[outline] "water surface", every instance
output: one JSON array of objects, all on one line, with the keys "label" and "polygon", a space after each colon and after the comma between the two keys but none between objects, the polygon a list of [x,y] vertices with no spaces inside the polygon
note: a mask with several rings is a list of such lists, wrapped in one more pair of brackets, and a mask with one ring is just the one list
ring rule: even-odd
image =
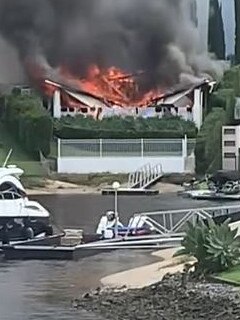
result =
[{"label": "water surface", "polygon": [[[0,320],[83,320],[98,319],[93,315],[82,310],[73,310],[71,303],[72,299],[93,288],[97,287],[101,278],[110,274],[156,261],[147,251],[118,251],[118,252],[106,253],[92,257],[83,259],[77,262],[71,261],[20,261],[12,262],[0,261]],[[36,196],[32,197],[48,208],[53,215],[56,223],[62,227],[82,228],[88,232],[94,232],[101,215],[108,209],[113,209],[114,205],[113,196],[90,195],[49,195],[45,196]],[[131,215],[137,212],[187,208],[202,206],[217,205],[206,201],[197,201],[180,198],[174,195],[160,195],[151,197],[145,196],[123,196],[119,197],[119,210],[122,222],[126,223]]]}]

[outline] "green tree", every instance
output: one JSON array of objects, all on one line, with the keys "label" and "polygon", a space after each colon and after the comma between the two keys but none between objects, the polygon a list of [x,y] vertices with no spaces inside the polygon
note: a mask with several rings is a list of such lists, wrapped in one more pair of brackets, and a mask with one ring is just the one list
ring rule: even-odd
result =
[{"label": "green tree", "polygon": [[235,0],[235,17],[236,23],[235,40],[235,62],[236,64],[240,64],[240,2],[239,0]]},{"label": "green tree", "polygon": [[208,37],[209,51],[215,54],[218,59],[224,60],[225,58],[226,51],[225,40],[224,27],[222,15],[222,9],[220,5],[219,4],[218,0],[210,0],[210,7],[209,28],[209,33]]},{"label": "green tree", "polygon": [[8,127],[11,128],[11,131],[27,151],[38,158],[40,150],[44,155],[44,156],[48,156],[50,152],[50,144],[52,139],[53,129],[53,125],[52,120],[50,116],[47,111],[43,108],[42,103],[40,98],[36,96],[28,96],[20,95],[16,92],[6,98],[6,109],[5,120]]},{"label": "green tree", "polygon": [[221,157],[222,159],[221,150],[221,143],[222,139],[221,137],[222,131],[222,127],[226,122],[226,113],[224,109],[220,108],[213,108],[212,112],[208,114],[199,133],[197,137],[195,153],[196,159],[196,172],[199,173],[213,172],[216,170],[221,169]]}]

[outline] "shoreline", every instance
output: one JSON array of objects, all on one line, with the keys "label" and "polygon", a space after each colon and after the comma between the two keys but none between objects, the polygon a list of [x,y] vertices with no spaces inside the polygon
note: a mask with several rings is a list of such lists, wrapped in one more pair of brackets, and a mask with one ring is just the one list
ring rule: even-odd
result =
[{"label": "shoreline", "polygon": [[[46,185],[42,187],[26,187],[26,191],[28,195],[49,195],[80,194],[97,194],[101,195],[101,190],[110,186],[106,184],[96,186],[76,184],[59,181],[51,180],[47,180]],[[176,193],[183,190],[181,186],[173,184],[167,183],[158,183],[152,190],[159,190],[160,194],[172,193]],[[121,187],[124,188],[128,185],[122,183]]]},{"label": "shoreline", "polygon": [[157,262],[125,271],[113,274],[103,277],[100,281],[103,287],[110,288],[119,288],[123,287],[127,289],[140,289],[154,284],[160,281],[168,274],[173,274],[179,272],[183,272],[186,263],[192,263],[196,261],[187,257],[173,257],[174,253],[180,249],[178,248],[173,248],[171,249],[166,249],[153,252],[152,255],[159,258],[159,262]]},{"label": "shoreline", "polygon": [[137,320],[135,319],[172,320],[190,320],[194,319],[198,320],[202,319],[209,320],[217,319],[226,320],[235,320],[239,319],[240,309],[240,292],[238,288],[225,284],[201,280],[197,280],[191,277],[186,278],[179,272],[172,275],[167,275],[156,283],[142,288],[129,288],[131,289],[120,288],[115,290],[111,288],[103,290],[98,289],[90,293],[86,293],[80,297],[72,301],[72,306],[78,309],[90,311],[96,315],[107,320],[118,319]]}]

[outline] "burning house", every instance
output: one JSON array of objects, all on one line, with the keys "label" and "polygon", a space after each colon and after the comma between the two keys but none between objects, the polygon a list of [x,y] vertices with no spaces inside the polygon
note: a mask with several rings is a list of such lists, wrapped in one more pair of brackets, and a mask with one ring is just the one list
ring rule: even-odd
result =
[{"label": "burning house", "polygon": [[155,90],[151,90],[142,94],[136,79],[141,77],[142,72],[135,74],[125,74],[116,68],[110,68],[107,72],[103,73],[95,67],[95,72],[91,71],[91,76],[83,80],[69,80],[68,85],[49,80],[44,80],[43,89],[47,97],[47,107],[52,110],[53,117],[58,118],[68,115],[73,116],[78,115],[91,116],[99,120],[105,117],[118,116],[127,116],[142,117],[146,118],[151,117],[156,117],[160,118],[166,115],[180,116],[186,120],[194,121],[197,127],[200,128],[202,121],[202,117],[203,111],[206,106],[208,93],[212,90],[214,83],[204,79],[198,79],[194,83],[177,85],[171,88],[164,88]]},{"label": "burning house", "polygon": [[[186,0],[72,0],[70,4],[68,0],[55,1],[51,0],[0,0],[0,16],[1,20],[0,33],[2,38],[14,48],[31,85],[40,89],[47,102],[47,107],[53,110],[53,116],[58,118],[64,115],[84,114],[100,119],[114,115],[129,115],[147,117],[153,116],[160,117],[164,114],[175,114],[194,121],[199,128],[202,121],[202,112],[205,106],[207,94],[213,85],[207,79],[214,79],[222,75],[224,68],[208,54],[206,46],[201,45],[200,31],[196,26],[197,11],[196,1]],[[187,84],[181,79],[182,75],[186,75],[193,80]]]}]

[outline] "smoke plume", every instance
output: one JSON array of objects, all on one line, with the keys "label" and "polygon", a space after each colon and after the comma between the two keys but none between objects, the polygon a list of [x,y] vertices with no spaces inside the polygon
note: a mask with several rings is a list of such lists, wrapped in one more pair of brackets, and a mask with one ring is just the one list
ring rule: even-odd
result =
[{"label": "smoke plume", "polygon": [[127,72],[146,71],[142,84],[146,90],[159,85],[171,85],[179,82],[180,76],[184,73],[198,77],[205,73],[215,76],[221,71],[218,64],[210,59],[207,52],[202,52],[198,40],[198,33],[190,18],[190,0],[0,0],[0,34],[16,48],[23,64],[29,61],[36,61],[47,71],[55,70],[60,66],[66,66],[73,74],[83,77],[89,65],[96,64],[103,68],[113,66],[119,67]]}]

